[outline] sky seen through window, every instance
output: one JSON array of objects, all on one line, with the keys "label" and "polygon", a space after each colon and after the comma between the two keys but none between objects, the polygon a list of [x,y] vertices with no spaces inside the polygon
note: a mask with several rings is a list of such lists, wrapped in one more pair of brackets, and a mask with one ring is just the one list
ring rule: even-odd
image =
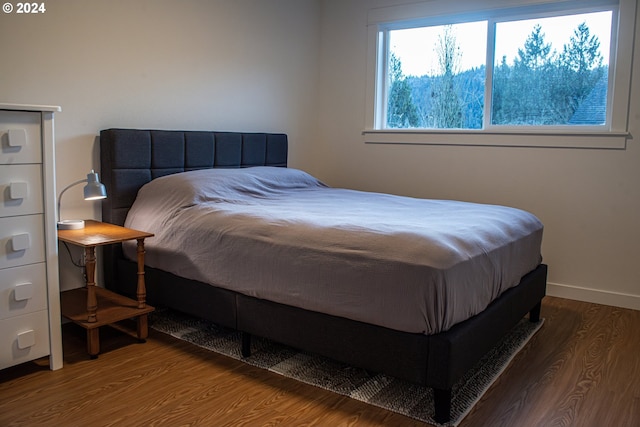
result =
[{"label": "sky seen through window", "polygon": [[[596,36],[600,43],[600,51],[604,60],[602,64],[608,66],[612,15],[610,11],[503,22],[498,22],[496,26],[496,36],[495,59],[497,63],[501,62],[503,56],[506,56],[507,64],[511,65],[518,54],[518,49],[522,49],[528,36],[532,33],[536,24],[540,24],[546,42],[551,44],[552,50],[559,54],[563,51],[563,45],[568,44],[576,29],[582,22],[586,22],[592,36]],[[443,32],[444,26],[433,26],[390,31],[390,49],[401,62],[403,74],[409,76],[435,75],[439,72],[438,57],[434,49],[438,42],[438,38]],[[454,24],[452,28],[461,53],[460,58],[459,73],[485,64],[486,58],[487,20],[467,23]]]}]

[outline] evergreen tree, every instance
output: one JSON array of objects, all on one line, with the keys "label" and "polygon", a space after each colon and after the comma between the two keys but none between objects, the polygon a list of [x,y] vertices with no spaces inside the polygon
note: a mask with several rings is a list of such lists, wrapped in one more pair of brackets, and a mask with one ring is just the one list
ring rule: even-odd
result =
[{"label": "evergreen tree", "polygon": [[600,43],[596,35],[592,36],[586,22],[582,22],[574,31],[574,35],[571,37],[568,45],[564,45],[562,57],[562,61],[565,66],[576,72],[581,73],[588,74],[588,71],[601,67],[603,62],[603,58],[600,52]]},{"label": "evergreen tree", "polygon": [[387,106],[387,127],[392,128],[400,128],[417,127],[420,125],[419,118],[416,107],[412,99],[411,89],[402,71],[401,61],[391,52],[389,64],[390,87]]},{"label": "evergreen tree", "polygon": [[512,68],[507,63],[506,56],[502,56],[500,66],[494,67],[493,76],[492,111],[491,123],[496,124],[507,124],[513,119],[510,113],[514,111],[513,105],[515,98],[512,90],[514,85],[510,84],[512,77]]},{"label": "evergreen tree", "polygon": [[562,77],[566,99],[569,109],[568,120],[575,111],[591,92],[598,82],[604,75],[605,67],[602,66],[603,58],[600,52],[600,43],[597,37],[590,35],[590,30],[584,21],[574,30],[574,34],[570,39],[569,44],[564,45],[563,52],[560,60],[563,73]]},{"label": "evergreen tree", "polygon": [[534,28],[532,32],[527,38],[524,45],[524,49],[518,49],[518,57],[515,62],[517,66],[522,66],[530,70],[537,70],[548,66],[552,60],[551,53],[551,45],[545,42],[545,35],[542,31],[542,28],[538,23]]},{"label": "evergreen tree", "polygon": [[552,60],[551,44],[545,42],[545,36],[540,25],[535,25],[533,30],[526,40],[523,49],[518,49],[518,56],[514,62],[514,78],[520,86],[519,94],[514,102],[511,120],[510,124],[540,125],[549,124],[552,114],[548,100],[552,91],[552,87],[548,78],[553,69]]}]

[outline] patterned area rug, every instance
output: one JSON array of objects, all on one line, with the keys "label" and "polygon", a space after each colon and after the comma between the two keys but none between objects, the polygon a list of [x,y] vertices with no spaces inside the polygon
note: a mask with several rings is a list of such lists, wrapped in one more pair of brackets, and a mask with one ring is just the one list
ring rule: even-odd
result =
[{"label": "patterned area rug", "polygon": [[[298,351],[292,348],[257,337],[252,337],[252,356],[244,359],[240,352],[240,332],[220,327],[213,323],[169,310],[158,310],[150,315],[150,325],[153,329],[213,351],[261,368],[377,406],[435,425],[440,425],[433,420],[434,411],[432,389],[387,376],[352,367],[326,358]],[[507,336],[504,341],[487,354],[453,389],[452,420],[445,426],[457,426],[516,355],[542,326],[543,322],[533,323],[524,318]]]}]

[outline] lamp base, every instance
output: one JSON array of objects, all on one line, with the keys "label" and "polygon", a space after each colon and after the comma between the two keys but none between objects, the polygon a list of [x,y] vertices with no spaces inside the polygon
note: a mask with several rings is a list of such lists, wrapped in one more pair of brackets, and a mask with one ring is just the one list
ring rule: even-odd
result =
[{"label": "lamp base", "polygon": [[85,221],[83,220],[62,220],[57,223],[57,228],[60,230],[83,229],[85,226]]}]

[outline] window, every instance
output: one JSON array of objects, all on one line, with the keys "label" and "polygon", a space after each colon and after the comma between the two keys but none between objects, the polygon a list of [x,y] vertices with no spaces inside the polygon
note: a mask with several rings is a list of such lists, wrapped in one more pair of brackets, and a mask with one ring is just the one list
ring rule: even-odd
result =
[{"label": "window", "polygon": [[603,12],[572,14],[565,14],[560,16],[495,23],[495,41],[491,104],[491,125],[500,126],[563,126],[606,126],[607,94],[609,90],[609,59],[611,26],[614,14],[611,9]]},{"label": "window", "polygon": [[477,129],[482,128],[486,69],[485,65],[487,45],[487,21],[478,21],[458,24],[427,26],[406,29],[390,30],[384,33],[388,40],[389,48],[387,58],[388,76],[386,80],[386,119],[382,124],[382,128],[454,128]]},{"label": "window", "polygon": [[[521,0],[522,6],[505,9],[490,8],[492,1],[484,2],[488,10],[473,10],[462,13],[460,5],[450,5],[440,1],[371,10],[369,18],[370,52],[375,52],[369,78],[375,80],[369,87],[368,107],[372,113],[365,133],[445,134],[449,133],[536,134],[571,135],[590,133],[621,136],[624,144],[629,87],[630,59],[618,54],[628,44],[633,43],[633,18],[627,20],[623,14],[635,15],[635,0],[590,0],[528,4],[528,0]],[[477,8],[478,2],[466,1],[462,6]],[[619,29],[630,24],[629,37]]]}]

